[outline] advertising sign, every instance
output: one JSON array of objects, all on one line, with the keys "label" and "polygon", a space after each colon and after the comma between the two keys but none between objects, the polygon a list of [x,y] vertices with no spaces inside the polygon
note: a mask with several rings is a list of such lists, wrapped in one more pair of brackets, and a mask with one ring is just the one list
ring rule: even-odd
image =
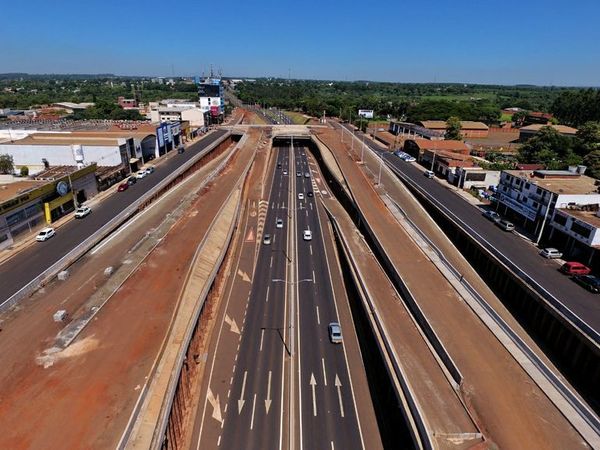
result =
[{"label": "advertising sign", "polygon": [[164,128],[162,124],[161,126],[157,127],[156,132],[158,142],[158,146],[160,147],[164,147],[165,143],[164,135],[163,132]]},{"label": "advertising sign", "polygon": [[367,110],[361,109],[359,110],[358,111],[358,115],[364,118],[371,119],[374,117],[374,111],[372,110]]}]

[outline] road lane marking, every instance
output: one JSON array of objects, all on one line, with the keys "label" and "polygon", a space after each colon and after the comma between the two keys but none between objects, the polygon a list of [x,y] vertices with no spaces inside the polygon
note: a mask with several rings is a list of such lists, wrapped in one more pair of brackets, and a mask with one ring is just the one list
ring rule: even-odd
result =
[{"label": "road lane marking", "polygon": [[331,441],[331,450],[335,450],[334,443],[335,442]]},{"label": "road lane marking", "polygon": [[341,383],[337,374],[336,373],[335,381],[335,385],[337,389],[337,394],[338,394],[341,417],[344,417],[344,413],[343,402],[341,392]]},{"label": "road lane marking", "polygon": [[265,301],[268,302],[269,298],[269,294],[270,286],[268,286],[267,289],[266,293],[266,297]]},{"label": "road lane marking", "polygon": [[247,273],[243,271],[240,269],[238,269],[238,274],[242,279],[242,281],[247,282],[251,282],[251,280]]},{"label": "road lane marking", "polygon": [[321,358],[322,362],[323,375],[324,379],[324,385],[327,386],[327,381],[325,365],[324,358]]},{"label": "road lane marking", "polygon": [[242,387],[241,391],[240,398],[238,401],[238,414],[240,414],[245,402],[243,399],[244,395],[245,388],[246,384],[247,375],[247,371],[244,371],[244,374]]},{"label": "road lane marking", "polygon": [[259,351],[262,351],[263,344],[264,332],[266,330],[262,329],[261,332],[260,346]]},{"label": "road lane marking", "polygon": [[214,395],[211,390],[209,386],[207,396],[209,402],[213,408],[213,410],[212,417],[216,420],[221,423],[223,423],[223,420],[221,412],[219,396],[218,393],[215,399]]},{"label": "road lane marking", "polygon": [[256,394],[254,394],[253,400],[252,413],[251,417],[250,430],[254,429],[253,428],[254,418],[255,408],[256,398]]},{"label": "road lane marking", "polygon": [[310,204],[310,208],[312,211],[313,207],[313,205],[311,202]]},{"label": "road lane marking", "polygon": [[230,326],[230,331],[237,334],[240,334],[240,331],[234,319],[230,318],[226,313],[225,315],[225,323]]},{"label": "road lane marking", "polygon": [[313,268],[312,274],[312,278],[313,284],[316,284],[316,279],[314,270]]},{"label": "road lane marking", "polygon": [[268,415],[271,404],[271,385],[272,371],[269,371],[268,377],[268,381],[267,398],[266,397],[265,402],[266,414]]},{"label": "road lane marking", "polygon": [[313,373],[311,373],[311,378],[309,383],[312,389],[312,394],[313,412],[313,416],[317,416],[316,394],[315,390],[316,382],[316,381]]},{"label": "road lane marking", "polygon": [[271,256],[270,261],[270,268],[272,268],[273,260],[273,256]]},{"label": "road lane marking", "polygon": [[312,244],[309,244],[310,255],[312,256],[313,255]]}]

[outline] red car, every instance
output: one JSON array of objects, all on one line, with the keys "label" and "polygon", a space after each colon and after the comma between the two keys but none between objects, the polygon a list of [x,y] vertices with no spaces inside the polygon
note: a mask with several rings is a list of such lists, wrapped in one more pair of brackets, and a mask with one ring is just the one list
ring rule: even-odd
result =
[{"label": "red car", "polygon": [[591,273],[591,269],[581,263],[577,262],[565,262],[559,270],[563,273],[569,275],[588,275]]},{"label": "red car", "polygon": [[127,190],[129,186],[128,182],[122,182],[118,187],[117,191],[120,192]]}]

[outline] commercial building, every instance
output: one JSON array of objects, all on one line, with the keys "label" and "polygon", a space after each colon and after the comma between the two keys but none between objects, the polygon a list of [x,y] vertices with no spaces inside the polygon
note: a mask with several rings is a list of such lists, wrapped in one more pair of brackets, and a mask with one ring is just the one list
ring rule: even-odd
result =
[{"label": "commercial building", "polygon": [[572,137],[576,136],[578,129],[563,125],[555,125],[551,124],[547,125],[541,124],[534,124],[523,127],[519,129],[519,141],[524,142],[538,133],[539,133],[542,128],[546,127],[550,127],[554,129],[564,136]]},{"label": "commercial building", "polygon": [[477,166],[472,166],[470,167],[465,166],[456,168],[452,177],[447,180],[458,187],[466,190],[475,189],[487,190],[491,188],[496,189],[500,179],[500,171],[496,170],[487,170]]},{"label": "commercial building", "polygon": [[471,156],[460,153],[443,150],[435,150],[425,149],[421,158],[421,164],[438,174],[446,178],[449,182],[453,183],[455,175],[457,169],[463,167],[467,167],[471,168],[476,166]]},{"label": "commercial building", "polygon": [[176,105],[165,106],[161,105],[157,105],[156,107],[152,107],[150,114],[150,118],[153,123],[182,122],[185,121],[189,122],[192,127],[201,128],[205,126],[205,113],[199,108],[195,106],[183,105],[184,106]]},{"label": "commercial building", "polygon": [[[487,125],[481,122],[471,121],[461,121],[461,133],[464,138],[484,138],[488,136],[489,128]],[[435,120],[418,122],[417,124],[430,130],[445,133],[447,126],[447,121]]]},{"label": "commercial building", "polygon": [[443,151],[451,153],[456,153],[465,155],[469,155],[469,149],[465,142],[453,140],[442,140],[416,139],[407,139],[404,143],[403,150],[408,153],[419,161],[423,159],[424,152],[428,150],[434,153],[439,151]]},{"label": "commercial building", "polygon": [[589,205],[600,204],[600,196],[596,180],[583,174],[586,166],[578,166],[565,170],[540,170],[530,171],[508,170],[501,172],[499,184],[494,197],[497,201],[499,209],[505,214],[511,217],[520,225],[537,236],[541,235],[545,222],[552,218],[556,209],[565,209],[572,205]]},{"label": "commercial building", "polygon": [[19,181],[8,184],[0,184],[0,249],[11,246],[16,239],[24,235],[33,233],[41,227],[52,223],[75,208],[75,203],[80,204],[97,194],[96,171],[96,165],[92,164],[82,168],[61,166],[42,172],[33,180]]},{"label": "commercial building", "polygon": [[121,108],[126,110],[129,109],[137,109],[139,105],[137,99],[133,98],[134,99],[127,99],[123,96],[119,96],[118,99],[118,103]]},{"label": "commercial building", "polygon": [[390,121],[389,128],[389,132],[397,136],[399,135],[417,138],[422,138],[432,140],[444,140],[445,129],[441,131],[432,130],[416,124],[405,122],[398,122]]},{"label": "commercial building", "polygon": [[198,88],[200,107],[203,113],[208,113],[207,118],[208,120],[207,125],[219,123],[222,123],[224,115],[224,88],[221,79],[215,78],[207,78],[198,84]]}]

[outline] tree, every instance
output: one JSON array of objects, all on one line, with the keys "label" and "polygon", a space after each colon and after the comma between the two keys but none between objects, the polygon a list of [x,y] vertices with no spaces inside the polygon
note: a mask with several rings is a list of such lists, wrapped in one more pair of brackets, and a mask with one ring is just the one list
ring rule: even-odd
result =
[{"label": "tree", "polygon": [[12,174],[14,171],[14,161],[12,156],[8,154],[3,154],[1,155],[0,156],[0,173],[5,174]]},{"label": "tree", "polygon": [[583,159],[583,164],[587,166],[586,175],[596,178],[600,178],[600,150],[594,150],[586,155]]},{"label": "tree", "polygon": [[461,127],[461,122],[458,117],[452,116],[446,122],[446,129],[445,138],[449,140],[462,140]]},{"label": "tree", "polygon": [[560,134],[554,127],[546,126],[541,128],[539,132],[522,145],[519,150],[519,160],[524,163],[536,163],[543,164],[549,169],[559,169],[564,168],[569,165],[574,165],[581,162],[581,157],[573,152],[574,139]]},{"label": "tree", "polygon": [[29,174],[29,170],[28,166],[21,166],[20,171],[20,175],[23,177],[27,177]]},{"label": "tree", "polygon": [[576,137],[576,141],[574,149],[577,154],[584,156],[591,152],[600,148],[600,123],[589,121],[579,127]]},{"label": "tree", "polygon": [[522,126],[529,112],[525,110],[522,110],[518,111],[513,114],[511,119],[515,126]]}]

